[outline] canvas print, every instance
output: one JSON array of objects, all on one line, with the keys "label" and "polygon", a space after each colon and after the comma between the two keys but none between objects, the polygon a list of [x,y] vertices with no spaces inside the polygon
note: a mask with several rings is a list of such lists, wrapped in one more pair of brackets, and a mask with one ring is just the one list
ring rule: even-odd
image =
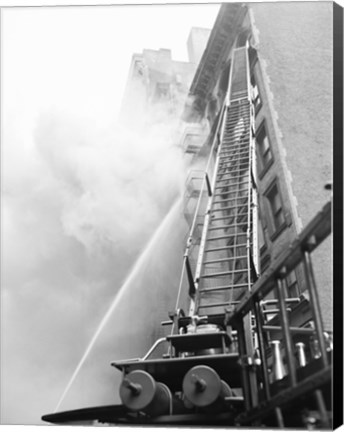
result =
[{"label": "canvas print", "polygon": [[333,2],[304,2],[82,6],[2,8],[1,13],[1,358],[1,424],[186,427],[331,429],[332,425],[332,375],[333,349],[331,200],[332,196]]}]

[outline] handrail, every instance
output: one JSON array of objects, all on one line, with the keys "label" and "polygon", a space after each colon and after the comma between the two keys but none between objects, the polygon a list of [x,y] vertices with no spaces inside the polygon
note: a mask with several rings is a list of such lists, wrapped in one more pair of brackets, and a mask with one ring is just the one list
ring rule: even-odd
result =
[{"label": "handrail", "polygon": [[166,338],[164,337],[165,338],[160,338],[157,340],[155,342],[152,346],[148,351],[146,354],[141,360],[146,360],[148,358],[158,345],[165,341],[167,342]]},{"label": "handrail", "polygon": [[[193,219],[189,233],[186,247],[183,259],[183,262],[177,297],[175,308],[177,311],[180,299],[181,291],[183,284],[184,277],[186,266],[186,262],[188,258],[189,251],[192,244],[193,236],[195,230],[197,218],[199,210],[201,203],[203,193],[207,184],[207,178],[210,165],[217,143],[218,137],[218,133],[222,122],[223,116],[224,111],[226,107],[226,103],[224,102],[221,109],[217,126],[215,132],[206,167],[205,167],[203,180],[195,210]],[[175,323],[172,324],[171,335],[174,331]]]},{"label": "handrail", "polygon": [[192,237],[196,222],[198,212],[200,205],[201,200],[202,198],[202,194],[205,188],[206,184],[206,177],[209,173],[208,172],[213,154],[215,147],[217,139],[217,135],[220,127],[223,114],[225,108],[225,104],[223,104],[219,118],[218,124],[215,131],[212,145],[210,151],[209,156],[206,167],[204,171],[204,176],[202,184],[198,201],[196,207],[192,224],[190,231],[189,238],[191,238]]}]

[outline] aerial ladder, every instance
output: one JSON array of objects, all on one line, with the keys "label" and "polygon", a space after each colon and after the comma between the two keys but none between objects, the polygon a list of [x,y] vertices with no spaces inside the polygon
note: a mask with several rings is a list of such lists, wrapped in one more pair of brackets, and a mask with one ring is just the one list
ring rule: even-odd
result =
[{"label": "aerial ladder", "polygon": [[[169,328],[167,336],[158,339],[143,358],[115,361],[111,364],[123,375],[119,391],[122,404],[84,409],[47,415],[42,418],[52,423],[85,422],[98,422],[114,424],[141,424],[251,426],[329,428],[331,424],[331,374],[332,344],[330,336],[324,332],[311,260],[311,254],[331,232],[331,203],[327,204],[292,244],[286,246],[283,252],[264,275],[260,276],[257,227],[258,219],[258,199],[256,175],[254,112],[251,93],[248,45],[233,50],[228,90],[217,120],[217,124],[187,240],[175,309],[169,313],[169,319],[161,324]],[[286,294],[286,276],[299,265],[303,266],[313,321],[311,326],[291,325],[289,311],[300,299],[289,299]],[[264,312],[264,306],[270,304],[274,305],[273,320]]]}]

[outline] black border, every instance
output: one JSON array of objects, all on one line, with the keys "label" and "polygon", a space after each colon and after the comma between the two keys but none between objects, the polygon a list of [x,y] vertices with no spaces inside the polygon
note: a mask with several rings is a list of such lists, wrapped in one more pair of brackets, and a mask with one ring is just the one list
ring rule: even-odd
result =
[{"label": "black border", "polygon": [[[333,428],[337,428],[343,424],[343,8],[336,3],[333,3],[333,133],[333,230],[334,234],[333,239],[333,261],[334,275],[333,273],[334,301],[333,315],[334,321],[334,352],[335,356],[333,365],[334,369],[333,376]],[[342,384],[340,391],[336,385]]]}]

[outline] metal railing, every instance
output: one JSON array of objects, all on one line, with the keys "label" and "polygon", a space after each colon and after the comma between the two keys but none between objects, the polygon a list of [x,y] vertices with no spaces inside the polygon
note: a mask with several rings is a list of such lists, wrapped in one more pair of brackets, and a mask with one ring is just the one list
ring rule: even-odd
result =
[{"label": "metal railing", "polygon": [[[181,297],[185,284],[189,284],[189,294],[193,295],[193,280],[189,257],[190,250],[194,240],[194,235],[197,225],[197,220],[200,216],[204,217],[204,215],[200,215],[200,207],[205,193],[208,198],[212,195],[210,184],[210,179],[212,176],[212,167],[220,143],[219,140],[219,132],[222,125],[226,104],[224,103],[221,110],[217,126],[214,135],[207,163],[204,172],[203,179],[195,209],[187,241],[187,245],[184,253],[183,262],[176,303],[175,308],[176,311],[181,308],[180,303]],[[175,322],[174,322],[170,333],[173,334],[175,329]]]},{"label": "metal railing", "polygon": [[[331,232],[331,204],[329,201],[293,242],[285,247],[283,253],[279,256],[265,273],[254,285],[251,293],[247,295],[227,318],[227,324],[239,330],[246,316],[251,313],[255,318],[255,331],[258,343],[256,353],[245,353],[248,357],[243,367],[245,400],[251,401],[252,391],[248,379],[249,370],[255,369],[260,395],[256,402],[249,402],[247,406],[248,411],[263,404],[267,413],[270,408],[274,410],[279,426],[283,428],[283,405],[297,394],[307,391],[314,396],[320,415],[320,422],[323,427],[327,427],[329,423],[326,407],[321,387],[330,380],[331,356],[332,345],[329,336],[324,330],[321,314],[320,305],[312,264],[311,254]],[[296,302],[292,299],[287,298],[286,276],[298,266],[302,265],[305,276],[306,289],[308,293],[311,321],[294,327],[291,321],[292,312]],[[269,302],[278,305],[278,309],[274,309],[275,315],[271,326],[262,312],[263,306]],[[245,333],[239,331],[239,353],[245,351]],[[255,364],[254,357],[259,358],[259,363]],[[276,301],[271,299],[271,294],[275,294]]]}]

